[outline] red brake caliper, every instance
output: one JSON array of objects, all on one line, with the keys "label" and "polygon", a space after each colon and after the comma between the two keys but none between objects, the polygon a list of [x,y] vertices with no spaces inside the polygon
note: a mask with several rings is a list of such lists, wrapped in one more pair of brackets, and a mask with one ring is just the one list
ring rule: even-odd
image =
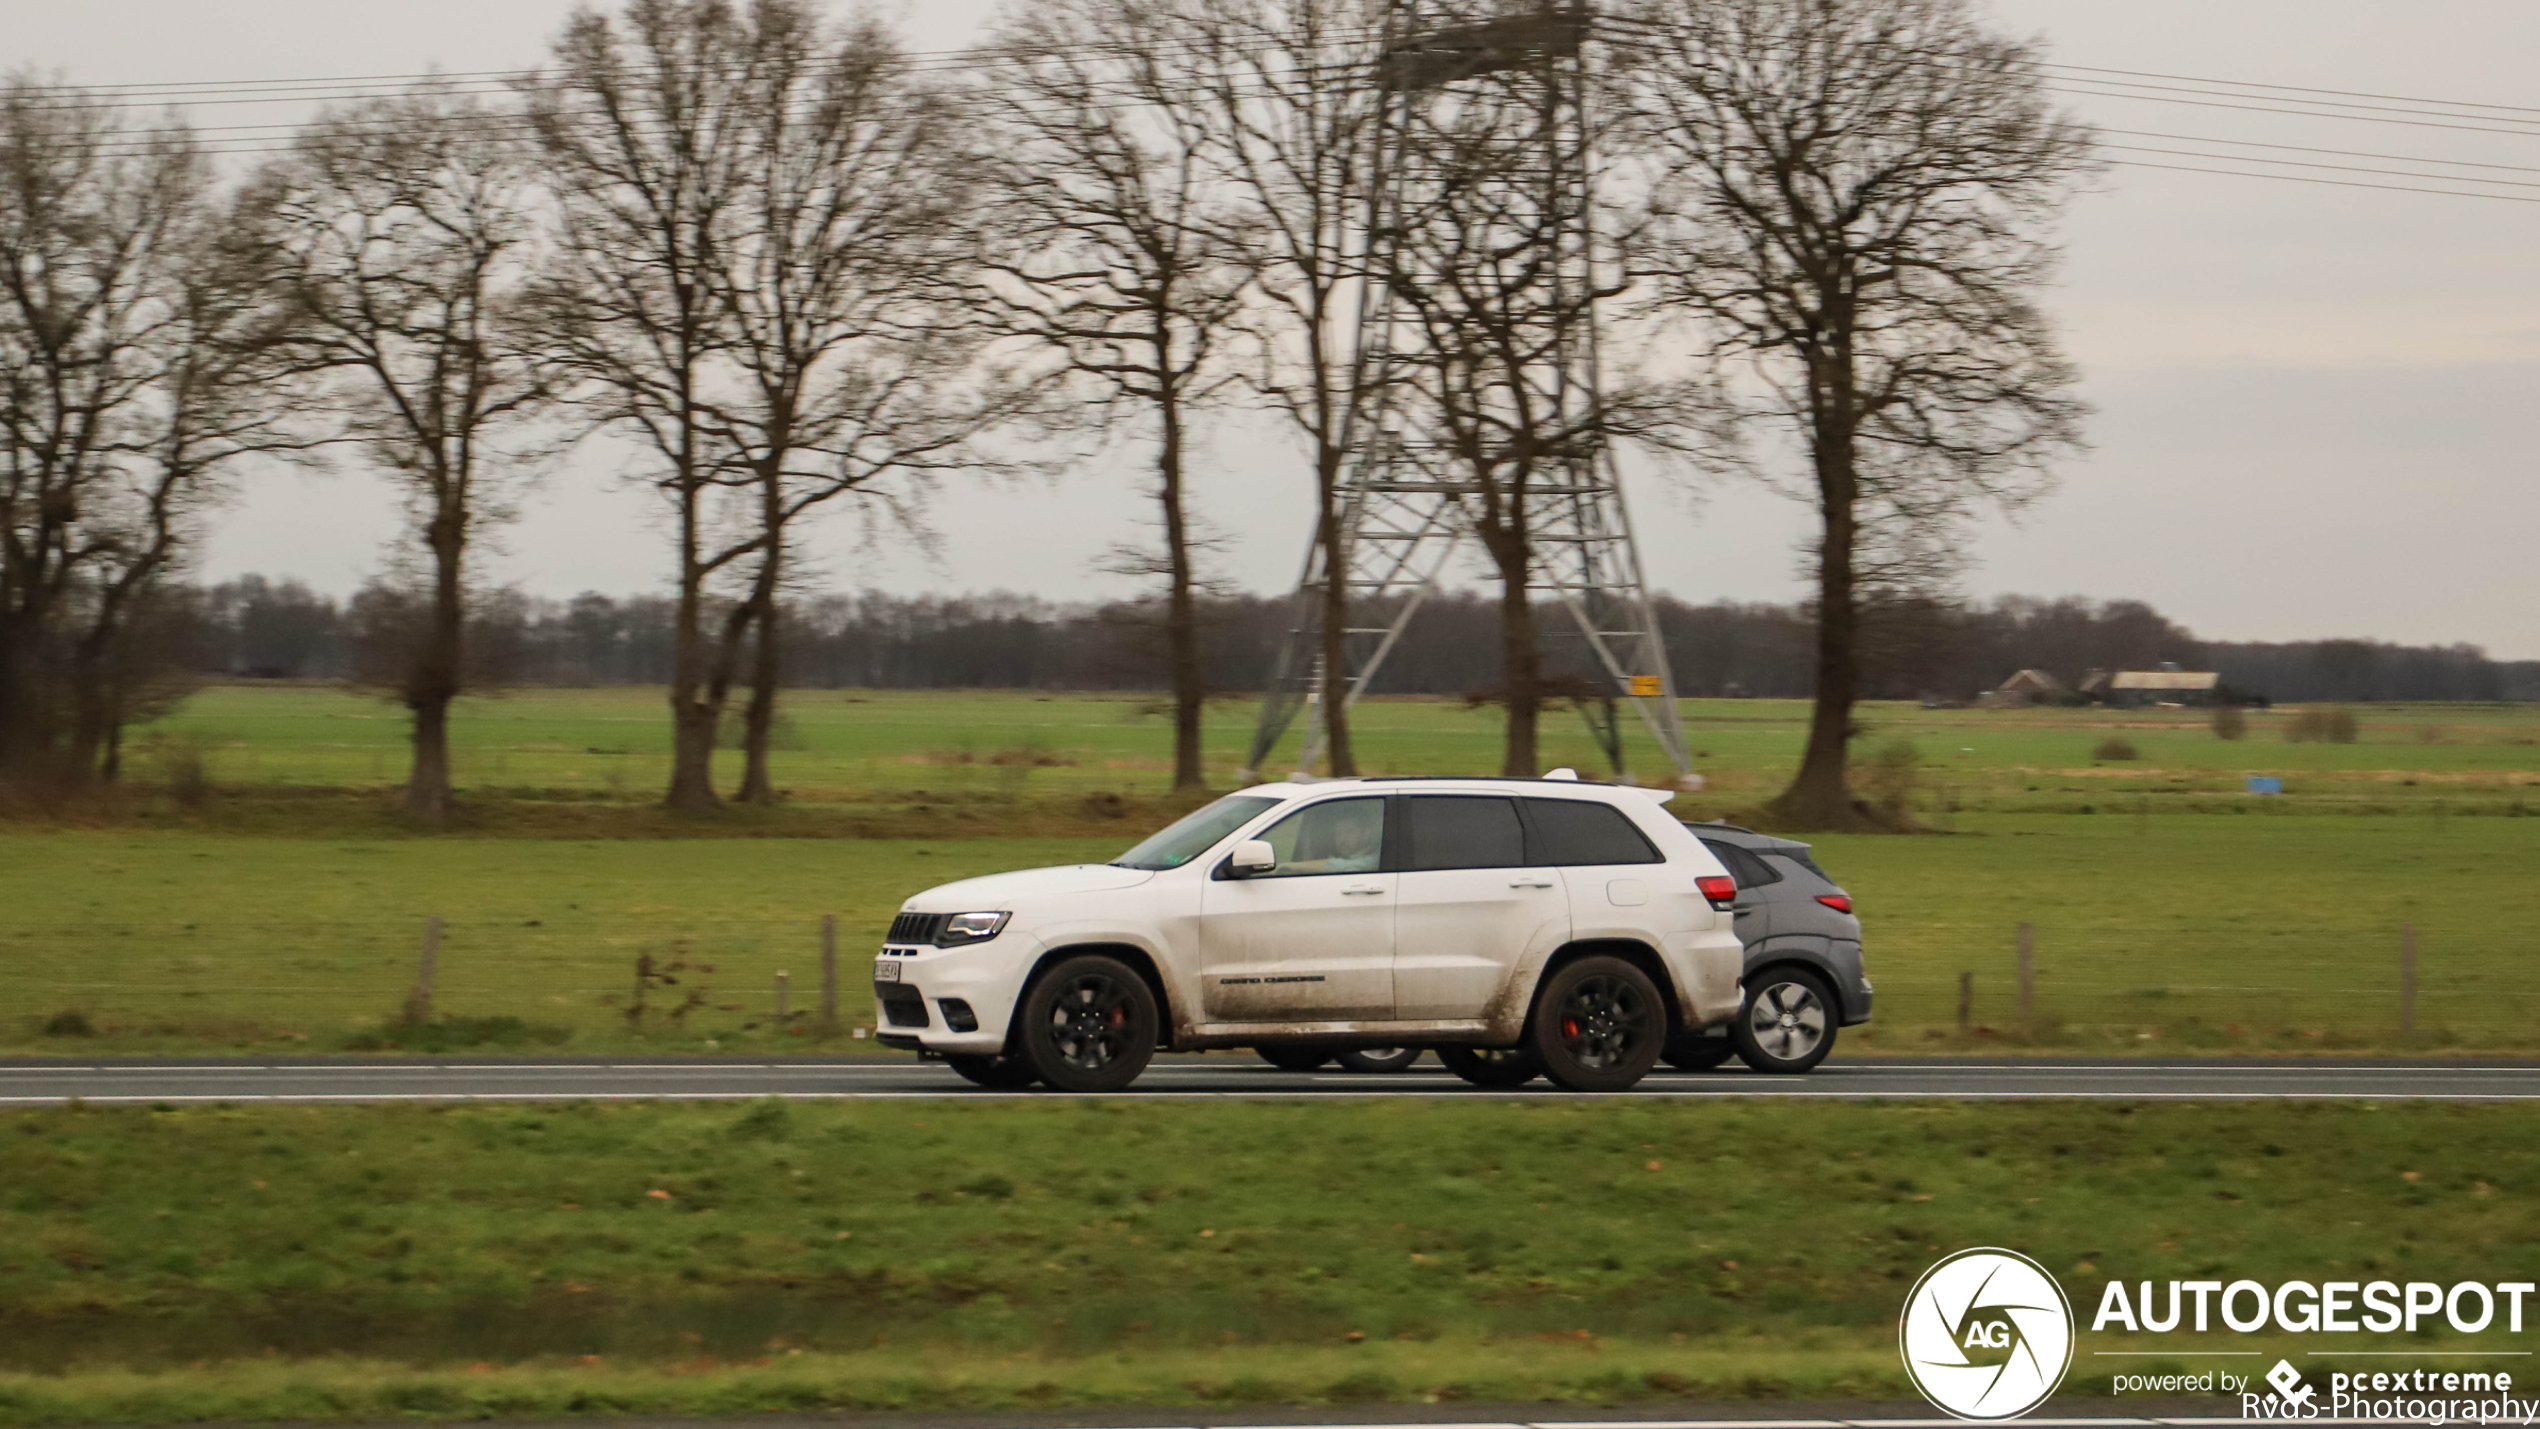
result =
[{"label": "red brake caliper", "polygon": [[1580,1036],[1580,1025],[1575,1018],[1565,1018],[1562,1024],[1564,1038],[1574,1040]]}]

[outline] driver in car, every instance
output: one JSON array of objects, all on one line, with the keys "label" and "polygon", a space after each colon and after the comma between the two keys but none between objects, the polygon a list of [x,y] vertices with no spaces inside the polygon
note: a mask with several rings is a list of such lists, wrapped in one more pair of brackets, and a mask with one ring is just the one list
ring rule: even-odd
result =
[{"label": "driver in car", "polygon": [[1330,851],[1325,857],[1294,863],[1281,871],[1297,873],[1330,873],[1371,872],[1378,868],[1381,851],[1383,818],[1381,801],[1352,799],[1328,807],[1327,815],[1322,842]]}]

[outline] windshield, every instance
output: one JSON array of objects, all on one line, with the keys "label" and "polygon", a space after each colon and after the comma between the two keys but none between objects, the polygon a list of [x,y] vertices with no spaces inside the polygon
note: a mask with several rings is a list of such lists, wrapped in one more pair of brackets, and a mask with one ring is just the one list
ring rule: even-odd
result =
[{"label": "windshield", "polygon": [[1111,861],[1117,866],[1146,870],[1164,870],[1182,866],[1206,851],[1249,820],[1280,802],[1277,798],[1254,795],[1228,795],[1188,815]]}]

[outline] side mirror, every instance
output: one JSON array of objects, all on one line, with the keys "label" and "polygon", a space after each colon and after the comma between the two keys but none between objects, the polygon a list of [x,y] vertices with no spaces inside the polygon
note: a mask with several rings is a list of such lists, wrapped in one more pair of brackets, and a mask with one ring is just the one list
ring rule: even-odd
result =
[{"label": "side mirror", "polygon": [[1270,871],[1277,866],[1276,855],[1270,844],[1263,840],[1245,840],[1235,846],[1228,860],[1228,877],[1243,878]]}]

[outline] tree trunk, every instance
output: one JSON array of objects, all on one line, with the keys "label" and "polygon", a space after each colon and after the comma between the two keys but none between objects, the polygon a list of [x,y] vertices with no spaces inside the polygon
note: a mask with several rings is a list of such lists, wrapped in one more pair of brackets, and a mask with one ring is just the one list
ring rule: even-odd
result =
[{"label": "tree trunk", "polygon": [[693,814],[710,812],[722,806],[710,780],[720,705],[707,697],[708,656],[703,628],[704,570],[697,551],[700,537],[697,507],[704,493],[683,472],[679,510],[681,577],[674,636],[673,675],[669,696],[674,722],[673,767],[664,805],[674,813]]},{"label": "tree trunk", "polygon": [[1818,630],[1814,700],[1807,744],[1799,771],[1772,807],[1786,824],[1801,830],[1838,830],[1864,828],[1870,822],[1856,807],[1848,787],[1848,750],[1858,677],[1859,616],[1856,577],[1858,479],[1851,416],[1849,367],[1818,379],[1819,412],[1812,435],[1812,457],[1818,484],[1821,521],[1817,591]]},{"label": "tree trunk", "polygon": [[744,749],[745,771],[735,799],[744,804],[772,806],[777,800],[768,765],[781,669],[778,641],[777,564],[782,553],[780,528],[771,520],[768,530],[769,549],[751,601],[755,643],[751,671],[750,697],[745,711]]},{"label": "tree trunk", "polygon": [[1539,724],[1541,700],[1541,664],[1530,597],[1530,547],[1521,531],[1485,538],[1498,567],[1502,592],[1502,654],[1506,718],[1506,739],[1502,773],[1504,777],[1529,778],[1539,775]]},{"label": "tree trunk", "polygon": [[1318,454],[1318,497],[1323,513],[1317,527],[1326,575],[1321,626],[1322,662],[1325,675],[1321,710],[1329,774],[1337,779],[1358,775],[1350,734],[1345,669],[1345,641],[1350,599],[1346,581],[1344,515],[1334,503],[1344,453],[1326,444]]},{"label": "tree trunk", "polygon": [[427,537],[436,563],[429,630],[407,682],[407,703],[412,713],[413,762],[403,806],[407,816],[434,828],[446,822],[452,801],[448,733],[449,707],[461,687],[465,612],[463,570],[465,527],[461,498],[447,495]]},{"label": "tree trunk", "polygon": [[435,828],[443,824],[448,814],[450,778],[447,736],[449,696],[418,695],[408,700],[412,716],[413,761],[404,807],[410,817]]},{"label": "tree trunk", "polygon": [[103,778],[104,752],[112,725],[111,700],[104,668],[106,656],[89,641],[83,640],[72,671],[73,722],[70,755],[65,767],[71,781],[82,785]]},{"label": "tree trunk", "polygon": [[24,591],[22,603],[14,599],[19,593],[0,589],[0,601],[21,604],[14,613],[0,606],[0,782],[38,777],[52,740],[39,654],[44,627],[41,605],[34,591]]},{"label": "tree trunk", "polygon": [[1158,463],[1159,495],[1165,526],[1168,574],[1167,633],[1169,670],[1175,705],[1174,790],[1183,791],[1205,788],[1201,741],[1205,690],[1199,658],[1195,582],[1184,502],[1182,416],[1177,393],[1168,386],[1160,406],[1161,432]]}]

